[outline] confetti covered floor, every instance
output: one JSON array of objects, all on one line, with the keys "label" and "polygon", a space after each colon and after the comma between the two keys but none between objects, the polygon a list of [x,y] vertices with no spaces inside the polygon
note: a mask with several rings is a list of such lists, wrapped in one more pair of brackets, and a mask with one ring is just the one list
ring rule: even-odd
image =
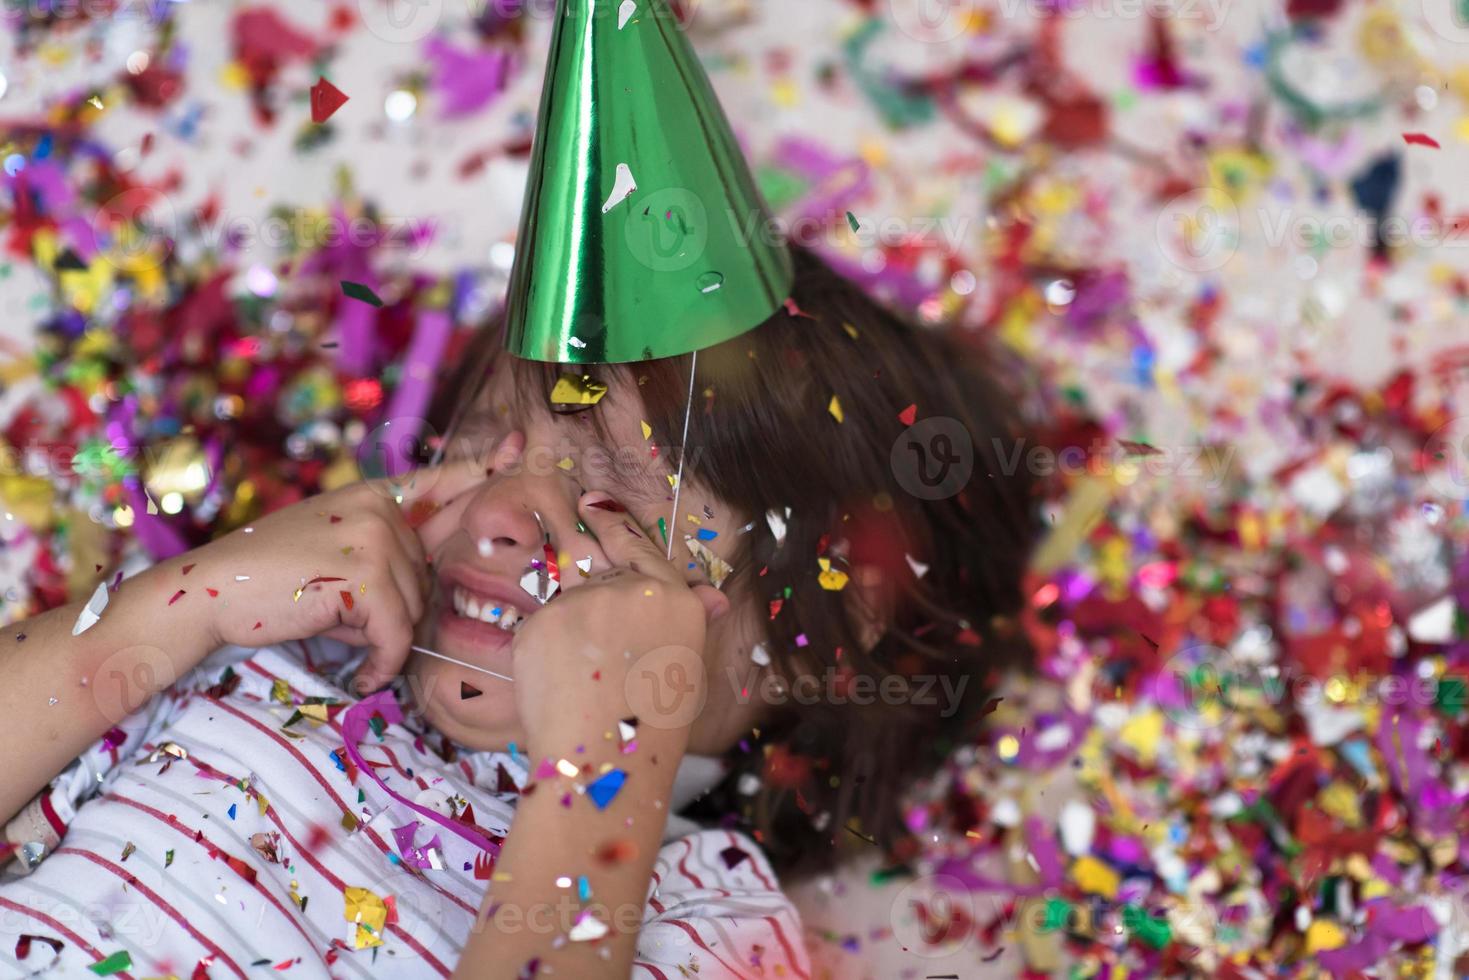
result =
[{"label": "confetti covered floor", "polygon": [[[921,319],[992,332],[1035,364],[1034,403],[1050,421],[1042,442],[1011,451],[1055,487],[1024,626],[1039,653],[1038,676],[1002,691],[982,742],[962,749],[907,810],[919,846],[798,887],[813,956],[829,976],[1469,976],[1469,854],[1463,847],[1469,779],[1469,540],[1468,205],[1462,181],[1469,139],[1469,12],[1461,0],[1172,3],[1160,18],[1124,3],[961,3],[703,0],[689,27],[774,207],[795,237]],[[119,3],[104,17],[38,3],[6,7],[0,87],[0,306],[4,616],[12,621],[92,591],[98,572],[136,554],[169,555],[361,472],[355,451],[378,420],[422,413],[438,368],[499,301],[511,263],[550,5],[442,5],[432,23],[385,20],[376,4]]]}]

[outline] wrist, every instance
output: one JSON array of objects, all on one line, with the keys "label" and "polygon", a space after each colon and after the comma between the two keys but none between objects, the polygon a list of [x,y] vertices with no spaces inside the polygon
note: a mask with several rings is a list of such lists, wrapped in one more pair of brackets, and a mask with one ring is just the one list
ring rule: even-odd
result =
[{"label": "wrist", "polygon": [[[182,569],[198,563],[196,551],[153,565],[122,583],[114,600],[123,604],[129,616],[136,618],[141,629],[137,635],[156,635],[166,639],[176,664],[182,672],[191,669],[216,649],[224,645],[214,613],[214,607],[201,584],[196,588],[184,583]],[[187,594],[178,601],[173,600],[181,588]],[[185,605],[187,599],[197,600]]]}]

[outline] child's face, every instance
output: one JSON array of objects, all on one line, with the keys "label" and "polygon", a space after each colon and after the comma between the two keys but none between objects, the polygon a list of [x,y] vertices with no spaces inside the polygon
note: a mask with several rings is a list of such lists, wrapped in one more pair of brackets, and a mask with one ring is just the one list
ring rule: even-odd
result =
[{"label": "child's face", "polygon": [[[610,565],[594,537],[580,530],[576,502],[585,491],[609,492],[656,543],[665,540],[657,524],[663,518],[674,541],[673,560],[691,582],[708,582],[705,572],[692,564],[684,538],[702,527],[718,534],[703,546],[725,557],[749,517],[734,513],[707,489],[685,475],[677,522],[673,521],[668,447],[652,455],[653,442],[644,438],[636,384],[611,381],[611,390],[591,412],[560,417],[539,409],[514,410],[512,371],[501,369],[451,435],[448,456],[481,458],[492,471],[483,483],[455,499],[418,528],[436,573],[437,588],[414,642],[445,655],[510,676],[514,673],[506,620],[535,614],[542,604],[521,584],[534,560],[544,560],[546,538],[557,555],[562,589],[580,588],[583,576],[576,563],[590,559],[592,573]],[[409,665],[410,689],[428,723],[459,744],[472,749],[500,749],[514,742],[524,744],[513,684],[438,659],[415,655]],[[749,604],[732,595],[732,612],[710,626],[705,656],[709,698],[692,725],[690,752],[720,754],[758,722],[758,708],[752,700],[740,705],[735,678],[746,683],[757,626]],[[500,610],[500,625],[485,622],[485,609]],[[589,413],[597,412],[602,436]],[[695,515],[698,528],[683,515]]]}]

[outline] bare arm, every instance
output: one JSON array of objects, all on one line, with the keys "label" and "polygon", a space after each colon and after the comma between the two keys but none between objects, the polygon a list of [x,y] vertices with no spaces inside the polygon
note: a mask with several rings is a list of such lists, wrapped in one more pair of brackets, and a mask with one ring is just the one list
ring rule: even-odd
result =
[{"label": "bare arm", "polygon": [[118,722],[196,666],[216,646],[207,620],[187,615],[165,615],[183,563],[193,560],[185,556],[159,564],[121,583],[112,594],[99,621],[78,636],[71,635],[89,597],[10,626],[0,633],[0,710],[9,734],[0,744],[0,825],[9,820],[79,755]]}]

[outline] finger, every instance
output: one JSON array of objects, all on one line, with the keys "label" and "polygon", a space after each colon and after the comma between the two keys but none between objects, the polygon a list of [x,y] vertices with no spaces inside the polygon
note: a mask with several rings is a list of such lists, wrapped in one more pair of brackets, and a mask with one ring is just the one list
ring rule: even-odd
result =
[{"label": "finger", "polygon": [[610,564],[666,581],[686,584],[681,574],[667,559],[664,552],[637,527],[624,507],[605,493],[594,492],[583,495],[579,502],[579,512],[585,525],[594,533]]},{"label": "finger", "polygon": [[414,566],[403,556],[395,556],[389,559],[388,568],[392,585],[400,594],[409,617],[410,623],[415,624],[421,620],[426,608],[427,593],[424,580],[417,575]]},{"label": "finger", "polygon": [[372,603],[363,628],[369,651],[354,680],[355,689],[374,692],[400,673],[411,652],[413,630],[401,595],[395,590],[383,589]]},{"label": "finger", "polygon": [[731,605],[729,598],[721,591],[708,584],[699,584],[693,586],[691,590],[700,601],[704,608],[707,621],[711,623],[723,617],[730,611]]},{"label": "finger", "polygon": [[388,520],[397,542],[402,560],[406,563],[417,583],[419,594],[426,597],[432,586],[432,579],[428,556],[422,540],[408,525],[406,520],[400,512],[389,515]]}]

